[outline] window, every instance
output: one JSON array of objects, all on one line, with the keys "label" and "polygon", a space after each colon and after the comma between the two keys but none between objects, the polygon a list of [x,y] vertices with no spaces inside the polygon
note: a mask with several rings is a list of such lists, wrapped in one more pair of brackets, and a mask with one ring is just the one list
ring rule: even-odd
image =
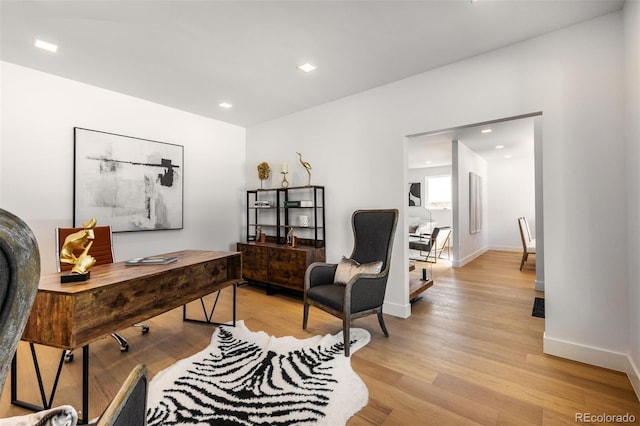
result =
[{"label": "window", "polygon": [[426,187],[426,200],[425,207],[428,209],[452,209],[452,203],[451,177],[449,174],[445,176],[429,176],[425,177]]}]

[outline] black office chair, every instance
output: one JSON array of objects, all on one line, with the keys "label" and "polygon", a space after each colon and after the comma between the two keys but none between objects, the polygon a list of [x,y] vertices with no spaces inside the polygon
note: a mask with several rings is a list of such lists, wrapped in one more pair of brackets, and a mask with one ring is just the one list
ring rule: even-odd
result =
[{"label": "black office chair", "polygon": [[[380,325],[386,337],[390,336],[384,323],[382,308],[390,266],[391,255],[398,216],[398,209],[388,210],[356,210],[352,216],[352,226],[354,237],[354,247],[350,259],[343,259],[342,264],[314,263],[307,268],[305,276],[303,327],[306,331],[310,304],[315,306],[343,320],[344,353],[348,357],[350,353],[349,341],[350,335],[350,324],[352,320],[371,314],[377,314]],[[340,276],[343,266],[354,271],[355,275],[346,278],[345,283],[335,283],[336,270]]]}]

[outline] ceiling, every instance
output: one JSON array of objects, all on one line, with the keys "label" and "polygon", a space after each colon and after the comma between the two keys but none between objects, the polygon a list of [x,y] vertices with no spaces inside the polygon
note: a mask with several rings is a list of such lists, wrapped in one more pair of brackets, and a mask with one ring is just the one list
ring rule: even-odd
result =
[{"label": "ceiling", "polygon": [[[438,67],[621,9],[624,0],[477,0],[438,0],[404,1],[400,0],[350,1],[308,0],[270,1],[110,0],[58,1],[0,0],[0,56],[2,60],[216,119],[246,127],[421,73]],[[34,48],[32,44],[35,37],[59,45],[58,53],[54,54]],[[305,61],[313,62],[319,69],[307,74],[296,68]],[[233,104],[231,109],[219,108],[221,101]]]},{"label": "ceiling", "polygon": [[534,117],[527,117],[477,125],[473,125],[417,136],[410,137],[408,145],[408,169],[429,167],[452,166],[452,141],[457,140],[482,157],[489,163],[500,162],[525,158],[534,161]]}]

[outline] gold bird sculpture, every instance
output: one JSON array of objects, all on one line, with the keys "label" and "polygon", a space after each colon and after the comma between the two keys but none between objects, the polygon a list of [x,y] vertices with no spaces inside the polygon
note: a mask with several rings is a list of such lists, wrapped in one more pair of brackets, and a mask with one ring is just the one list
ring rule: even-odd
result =
[{"label": "gold bird sculpture", "polygon": [[311,186],[311,182],[310,184],[311,178],[311,170],[312,168],[310,164],[302,159],[301,153],[297,152],[298,156],[299,156],[299,160],[302,165],[306,170],[308,174],[308,182],[307,186]]}]

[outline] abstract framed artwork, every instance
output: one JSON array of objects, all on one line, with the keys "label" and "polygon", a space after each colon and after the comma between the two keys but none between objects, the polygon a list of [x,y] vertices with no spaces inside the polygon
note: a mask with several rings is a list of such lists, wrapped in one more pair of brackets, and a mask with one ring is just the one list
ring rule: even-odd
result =
[{"label": "abstract framed artwork", "polygon": [[415,182],[413,183],[409,183],[408,206],[421,206],[421,182]]},{"label": "abstract framed artwork", "polygon": [[183,221],[184,147],[179,145],[143,139],[76,127],[74,131],[74,207],[73,218],[74,226],[78,227],[91,218],[96,218],[99,225],[110,225],[114,232],[183,229]]},{"label": "abstract framed artwork", "polygon": [[474,234],[481,231],[483,222],[483,189],[482,177],[474,172],[469,172],[469,233]]}]

